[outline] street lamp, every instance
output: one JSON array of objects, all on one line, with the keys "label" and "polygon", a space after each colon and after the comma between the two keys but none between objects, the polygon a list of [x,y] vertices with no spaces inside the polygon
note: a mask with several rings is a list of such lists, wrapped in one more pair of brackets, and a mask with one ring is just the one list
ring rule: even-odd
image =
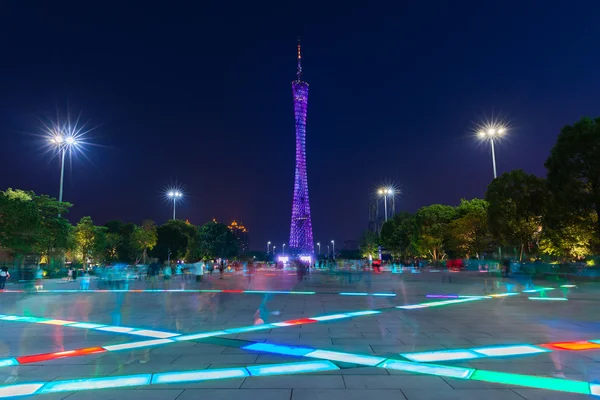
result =
[{"label": "street lamp", "polygon": [[276,246],[273,246],[272,248],[273,256],[275,256],[275,252]]},{"label": "street lamp", "polygon": [[50,141],[54,146],[56,146],[61,154],[61,170],[59,192],[59,203],[62,203],[63,194],[64,174],[66,153],[72,150],[72,148],[78,144],[75,136],[65,135],[61,132],[57,132],[51,136]]},{"label": "street lamp", "polygon": [[267,243],[267,255],[270,251],[270,247],[271,243],[269,240]]},{"label": "street lamp", "polygon": [[330,247],[328,243],[327,248],[327,258],[329,258],[330,251]]},{"label": "street lamp", "polygon": [[318,253],[320,256],[321,252],[320,242],[317,243],[318,249]]},{"label": "street lamp", "polygon": [[492,158],[494,178],[495,179],[497,178],[497,174],[495,154],[495,150],[494,143],[495,139],[499,139],[502,135],[506,133],[506,127],[502,125],[493,124],[493,125],[484,126],[479,130],[477,134],[479,139],[483,141],[488,140],[490,141],[491,147]]},{"label": "street lamp", "polygon": [[384,219],[386,223],[388,221],[387,200],[388,196],[392,196],[395,194],[395,190],[391,187],[382,187],[384,188],[379,188],[377,192],[379,196],[383,196],[384,200],[384,207],[385,217]]},{"label": "street lamp", "polygon": [[331,240],[332,246],[332,256],[335,257],[335,241],[333,240]]},{"label": "street lamp", "polygon": [[285,243],[282,245],[283,249],[282,250],[283,256],[285,256]]},{"label": "street lamp", "polygon": [[179,199],[184,195],[178,190],[169,190],[167,194],[168,198],[172,199],[173,201],[173,220],[177,219],[176,218],[176,203],[177,199]]}]

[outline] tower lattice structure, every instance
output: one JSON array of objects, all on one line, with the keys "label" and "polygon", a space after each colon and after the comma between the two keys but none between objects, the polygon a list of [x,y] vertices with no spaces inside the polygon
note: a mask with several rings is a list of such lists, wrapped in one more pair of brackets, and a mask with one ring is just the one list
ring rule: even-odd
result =
[{"label": "tower lattice structure", "polygon": [[298,255],[314,255],[314,247],[308,188],[306,162],[306,124],[308,93],[309,85],[301,79],[302,70],[301,61],[301,48],[299,43],[297,58],[298,62],[297,73],[297,80],[292,82],[294,105],[296,140],[296,161],[291,226],[289,247],[293,254]]}]

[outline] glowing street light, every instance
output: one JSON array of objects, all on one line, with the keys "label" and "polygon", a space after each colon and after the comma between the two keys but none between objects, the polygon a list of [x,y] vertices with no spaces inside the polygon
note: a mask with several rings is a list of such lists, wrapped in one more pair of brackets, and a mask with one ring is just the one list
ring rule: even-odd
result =
[{"label": "glowing street light", "polygon": [[285,242],[282,246],[282,253],[285,257]]},{"label": "glowing street light", "polygon": [[271,243],[269,240],[267,243],[267,255],[270,251],[270,247]]},{"label": "glowing street light", "polygon": [[332,246],[332,256],[335,257],[335,241],[333,240],[331,240]]},{"label": "glowing street light", "polygon": [[321,247],[320,242],[317,243],[318,249],[318,253],[320,256],[321,252]]},{"label": "glowing street light", "polygon": [[388,220],[387,202],[388,196],[393,197],[395,194],[395,189],[392,187],[383,187],[378,189],[377,193],[379,196],[384,198],[384,202],[385,222],[389,221]]},{"label": "glowing street light", "polygon": [[70,152],[78,143],[76,138],[68,133],[66,135],[61,131],[55,131],[50,138],[50,143],[57,148],[61,155],[61,170],[59,192],[59,203],[62,203],[63,193],[64,178],[65,160],[67,152]]},{"label": "glowing street light", "polygon": [[276,246],[273,246],[272,249],[273,255],[275,255],[275,252]]},{"label": "glowing street light", "polygon": [[507,129],[504,125],[496,124],[491,124],[480,127],[477,133],[478,138],[483,141],[489,140],[491,147],[492,158],[494,178],[495,179],[497,178],[497,174],[495,154],[494,141],[499,139],[505,134]]},{"label": "glowing street light", "polygon": [[177,190],[169,190],[167,193],[167,197],[173,200],[173,220],[177,219],[176,218],[176,202],[177,200],[182,198],[183,195],[181,191]]}]

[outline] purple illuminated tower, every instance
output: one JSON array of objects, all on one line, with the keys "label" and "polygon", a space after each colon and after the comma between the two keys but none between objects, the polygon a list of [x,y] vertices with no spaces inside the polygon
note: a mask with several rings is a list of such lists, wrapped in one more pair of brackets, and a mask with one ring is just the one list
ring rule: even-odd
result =
[{"label": "purple illuminated tower", "polygon": [[292,254],[297,255],[313,255],[314,249],[311,218],[309,200],[306,164],[306,124],[308,91],[309,85],[301,80],[302,67],[301,66],[301,52],[300,43],[298,43],[298,55],[297,80],[292,82],[293,93],[296,136],[296,161],[291,225],[289,246]]}]

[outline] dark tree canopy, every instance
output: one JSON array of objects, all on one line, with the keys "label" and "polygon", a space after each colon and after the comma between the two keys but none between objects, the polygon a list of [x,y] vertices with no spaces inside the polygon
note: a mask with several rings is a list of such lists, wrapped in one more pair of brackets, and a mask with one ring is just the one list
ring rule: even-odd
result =
[{"label": "dark tree canopy", "polygon": [[599,222],[600,212],[600,118],[591,119],[586,117],[571,126],[566,126],[562,129],[557,141],[545,165],[548,170],[548,183],[553,195],[554,200],[551,205],[551,212],[545,222],[552,228],[560,230],[577,223],[580,229],[586,225],[595,233],[593,243],[596,250],[600,250],[600,226]]},{"label": "dark tree canopy", "polygon": [[198,258],[206,259],[227,258],[231,258],[237,256],[239,252],[240,246],[239,240],[235,236],[231,230],[226,225],[216,222],[209,222],[198,228],[197,245]]}]

